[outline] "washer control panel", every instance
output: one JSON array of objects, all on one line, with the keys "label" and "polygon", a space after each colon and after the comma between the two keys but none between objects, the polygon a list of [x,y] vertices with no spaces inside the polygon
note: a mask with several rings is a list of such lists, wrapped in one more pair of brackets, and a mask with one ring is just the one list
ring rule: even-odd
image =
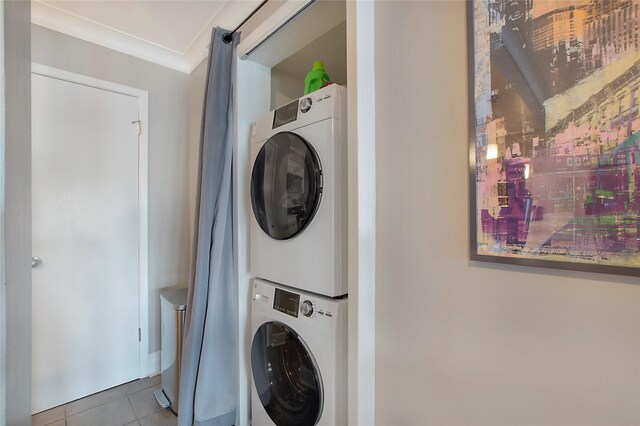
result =
[{"label": "washer control panel", "polygon": [[276,310],[297,318],[299,310],[300,295],[295,293],[290,292],[277,288],[276,287],[273,308]]},{"label": "washer control panel", "polygon": [[[254,287],[253,301],[270,305],[272,309],[295,318],[317,320],[324,317],[331,318],[335,315],[333,304],[327,302],[322,298],[315,298],[292,291],[288,291],[281,288],[275,287],[272,293],[266,292],[256,284]],[[271,299],[273,302],[271,306]]]}]

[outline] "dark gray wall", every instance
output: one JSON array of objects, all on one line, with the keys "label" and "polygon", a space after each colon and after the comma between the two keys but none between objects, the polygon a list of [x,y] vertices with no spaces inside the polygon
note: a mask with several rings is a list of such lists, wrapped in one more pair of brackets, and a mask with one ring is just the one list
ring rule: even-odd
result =
[{"label": "dark gray wall", "polygon": [[466,22],[465,3],[461,1],[375,2],[377,222],[376,240],[376,423],[382,425],[640,425],[640,286],[637,278],[469,262],[468,255],[468,163]]},{"label": "dark gray wall", "polygon": [[6,340],[6,411],[5,416],[7,425],[30,425],[31,381],[31,224],[31,99],[30,71],[31,67],[30,48],[30,1],[4,1],[4,59],[5,119],[3,156],[5,161],[4,176],[4,192],[5,214],[3,226],[4,238],[4,272],[3,276],[5,288]]},{"label": "dark gray wall", "polygon": [[160,313],[159,290],[164,287],[187,284],[189,247],[189,156],[189,75],[185,74],[38,26],[32,25],[32,48],[33,62],[145,90],[149,92],[149,271],[149,323],[150,327],[149,348],[151,353],[160,350]]}]

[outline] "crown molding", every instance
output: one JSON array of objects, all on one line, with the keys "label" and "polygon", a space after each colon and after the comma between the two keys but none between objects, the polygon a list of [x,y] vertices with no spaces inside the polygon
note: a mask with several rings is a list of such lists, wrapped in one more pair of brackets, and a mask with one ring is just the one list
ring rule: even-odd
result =
[{"label": "crown molding", "polygon": [[[189,74],[207,57],[212,28],[218,26],[224,28],[235,28],[243,17],[248,16],[261,0],[241,1],[226,1],[194,38],[184,52],[179,52],[70,12],[39,0],[32,0],[31,15],[32,23],[64,34],[184,73]],[[286,0],[283,5],[278,9],[253,31],[238,46],[239,53],[245,54],[251,51],[314,0]]]},{"label": "crown molding", "polygon": [[33,0],[31,7],[31,23],[114,50],[184,73],[188,74],[193,70],[184,54],[123,32],[39,1]]}]

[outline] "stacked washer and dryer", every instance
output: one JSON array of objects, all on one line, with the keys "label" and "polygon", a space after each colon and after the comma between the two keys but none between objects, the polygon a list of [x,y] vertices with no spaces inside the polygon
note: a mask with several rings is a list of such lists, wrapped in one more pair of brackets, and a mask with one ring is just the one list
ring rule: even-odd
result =
[{"label": "stacked washer and dryer", "polygon": [[347,425],[347,415],[347,114],[346,89],[338,85],[330,85],[266,114],[254,124],[251,141],[251,198],[253,213],[250,228],[250,270],[254,278],[251,305],[252,426]]}]

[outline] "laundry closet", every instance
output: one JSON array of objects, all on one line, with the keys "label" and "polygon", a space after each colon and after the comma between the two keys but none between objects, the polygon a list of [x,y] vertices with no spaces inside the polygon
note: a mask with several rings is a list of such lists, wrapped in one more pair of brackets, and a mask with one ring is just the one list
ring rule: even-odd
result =
[{"label": "laundry closet", "polygon": [[[240,424],[249,424],[253,405],[254,424],[268,424],[276,418],[299,424],[327,424],[347,422],[347,305],[352,303],[348,294],[348,205],[347,191],[348,179],[348,143],[347,94],[349,90],[347,56],[347,2],[317,1],[304,4],[284,3],[253,30],[243,30],[242,40],[238,46],[236,106],[235,188],[237,204],[234,208],[238,268],[240,341]],[[281,235],[267,235],[277,224],[260,223],[258,211],[265,207],[261,196],[255,193],[262,184],[254,169],[264,151],[261,144],[273,135],[297,139],[283,142],[287,145],[296,143],[305,152],[307,167],[318,172],[296,176],[296,170],[285,172],[286,186],[295,185],[307,179],[315,182],[316,189],[303,206],[308,213],[304,219],[294,219],[293,231],[285,224]],[[304,371],[318,370],[318,374],[298,378],[308,400],[296,402],[303,410],[294,415],[273,401],[263,409],[252,378],[252,364],[267,356],[269,351],[253,348],[254,339],[266,339],[277,332],[295,338],[300,334],[301,344],[293,343],[289,352],[308,351],[310,360]],[[332,84],[304,97],[304,78],[315,61],[322,61]],[[339,149],[326,151],[312,142],[320,132],[339,143]],[[322,269],[325,263],[340,276],[335,279],[326,278]],[[253,374],[254,381],[269,383],[275,380],[260,372]],[[328,257],[335,251],[343,262],[335,267]],[[286,160],[289,167],[299,167],[295,154]],[[307,124],[326,119],[325,130]],[[339,288],[324,288],[322,283],[337,282]],[[305,326],[313,324],[315,332],[305,335]],[[323,327],[327,327],[324,339],[316,336]],[[335,171],[339,172],[339,183],[331,181]],[[315,242],[318,253],[317,259],[311,259]],[[322,109],[328,116],[311,117]],[[333,230],[333,235],[322,236],[319,232]],[[262,215],[273,219],[279,212]],[[263,206],[256,207],[256,200],[262,200]],[[279,389],[272,389],[268,394],[277,394]],[[310,270],[307,281],[303,270]],[[280,195],[272,195],[271,199],[281,199]],[[324,222],[323,217],[338,223]],[[284,332],[291,325],[291,333]]]}]

